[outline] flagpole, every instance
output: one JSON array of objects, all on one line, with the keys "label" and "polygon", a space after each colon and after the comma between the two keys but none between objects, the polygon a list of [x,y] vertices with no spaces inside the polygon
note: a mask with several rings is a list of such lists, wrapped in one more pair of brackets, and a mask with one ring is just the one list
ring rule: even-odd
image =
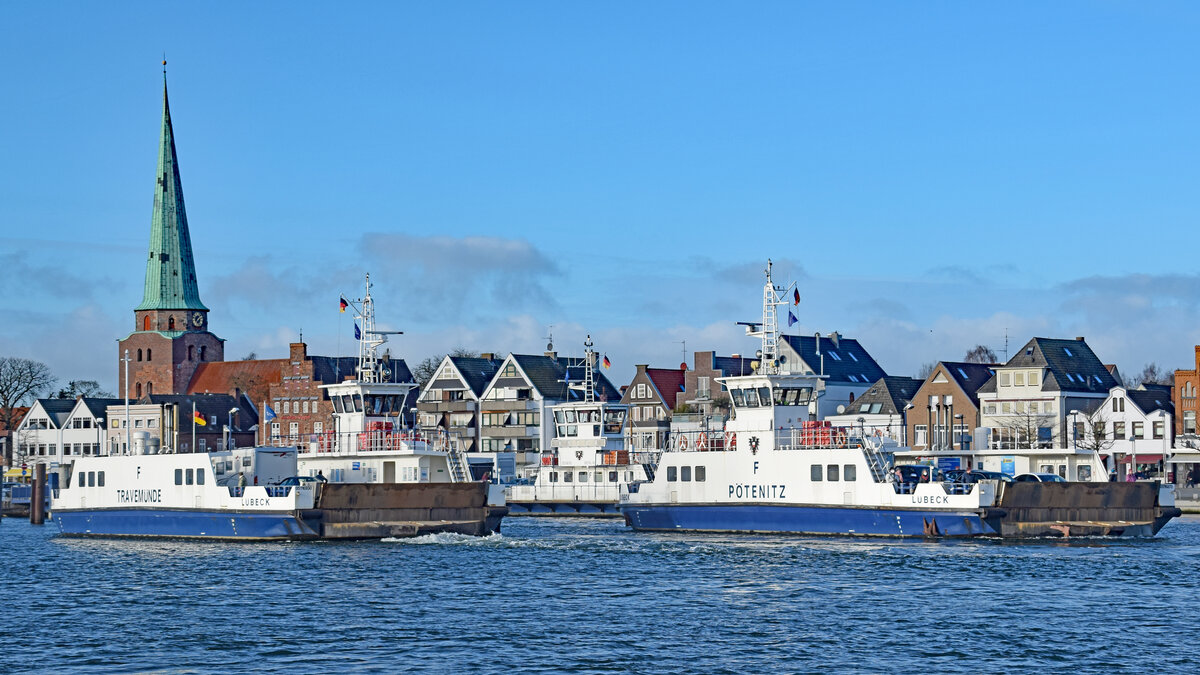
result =
[{"label": "flagpole", "polygon": [[192,443],[191,452],[196,452],[196,406],[194,398],[192,402],[193,413],[191,421],[192,431]]},{"label": "flagpole", "polygon": [[264,430],[266,423],[266,401],[264,400],[262,404],[262,414],[260,418],[260,430],[259,428],[260,445],[266,446]]}]

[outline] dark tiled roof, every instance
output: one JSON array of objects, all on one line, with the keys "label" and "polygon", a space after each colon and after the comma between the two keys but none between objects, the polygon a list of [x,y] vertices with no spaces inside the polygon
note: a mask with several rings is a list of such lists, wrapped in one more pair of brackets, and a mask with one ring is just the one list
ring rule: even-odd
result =
[{"label": "dark tiled roof", "polygon": [[723,376],[736,376],[749,375],[753,373],[752,362],[755,360],[747,357],[723,357],[715,356],[713,359],[713,368],[721,372]]},{"label": "dark tiled roof", "polygon": [[[1041,386],[1043,391],[1058,391],[1084,393],[1105,393],[1119,384],[1112,374],[1096,356],[1084,340],[1040,338],[1036,336],[1017,352],[1004,366],[1009,367],[1043,367],[1048,369]],[[985,392],[996,392],[995,375],[978,391]]]},{"label": "dark tiled roof", "polygon": [[820,354],[817,350],[818,342],[815,336],[804,336],[782,335],[782,339],[796,351],[807,366],[815,373],[822,373],[822,355],[824,355],[823,373],[829,376],[828,381],[867,384],[886,377],[886,373],[856,340],[851,338],[839,337],[835,345],[833,338],[822,336],[819,342]]},{"label": "dark tiled roof", "polygon": [[987,383],[994,374],[995,364],[984,364],[964,362],[940,362],[940,364],[971,399],[976,408],[979,406],[978,393],[983,385]]},{"label": "dark tiled roof", "polygon": [[684,371],[678,369],[646,368],[647,376],[655,386],[667,407],[672,410],[675,408],[678,394],[682,392],[684,387]]},{"label": "dark tiled roof", "polygon": [[1127,390],[1126,394],[1128,398],[1134,402],[1142,412],[1147,414],[1156,410],[1163,410],[1170,414],[1174,415],[1174,406],[1169,389],[1165,392],[1157,388],[1142,390]]},{"label": "dark tiled roof", "polygon": [[474,393],[476,397],[480,397],[499,369],[503,361],[501,360],[472,357],[455,357],[451,356],[450,360],[461,375],[467,385]]},{"label": "dark tiled roof", "polygon": [[[899,376],[889,376],[876,381],[869,389],[847,406],[846,413],[867,414],[898,414],[912,398],[923,382],[914,378]],[[873,410],[876,405],[880,406]]]},{"label": "dark tiled roof", "polygon": [[[217,419],[217,432],[221,426],[227,423],[229,411],[237,406],[239,412],[234,415],[234,431],[247,431],[252,426],[258,423],[258,413],[255,408],[247,406],[244,399],[240,401],[229,394],[208,394],[174,395],[153,394],[142,398],[139,402],[160,405],[167,403],[179,406],[179,431],[191,430],[192,407],[195,403],[195,410],[207,420],[213,417]],[[197,430],[205,428],[197,426]]]},{"label": "dark tiled roof", "polygon": [[69,414],[76,404],[76,400],[73,398],[67,399],[48,398],[44,399],[38,399],[38,402],[47,414],[54,428],[61,428],[66,421]]},{"label": "dark tiled roof", "polygon": [[106,410],[108,406],[122,404],[124,399],[112,398],[85,398],[81,401],[95,419],[106,417]]},{"label": "dark tiled roof", "polygon": [[[313,380],[322,384],[332,384],[344,381],[347,376],[355,376],[358,363],[358,357],[342,357],[310,356],[313,366]],[[410,382],[415,381],[410,370],[403,359],[390,359],[383,362],[385,368],[392,372],[388,380],[394,382]]]},{"label": "dark tiled roof", "polygon": [[[579,400],[581,393],[573,389],[568,397],[567,380],[574,384],[582,383],[585,378],[585,366],[582,358],[555,357],[515,354],[511,356],[525,373],[531,385],[536,388],[543,397],[554,400]],[[610,401],[618,401],[622,396],[601,371],[597,369],[593,371],[596,384],[596,397]]]}]

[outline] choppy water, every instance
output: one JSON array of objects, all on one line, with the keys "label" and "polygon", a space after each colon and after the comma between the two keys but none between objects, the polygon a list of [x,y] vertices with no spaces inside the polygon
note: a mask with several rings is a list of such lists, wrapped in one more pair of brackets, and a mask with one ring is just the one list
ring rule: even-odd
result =
[{"label": "choppy water", "polygon": [[247,544],[62,539],[51,523],[39,529],[13,518],[0,525],[0,589],[7,611],[0,629],[3,671],[170,672],[692,672],[715,673],[860,671],[955,672],[1072,671],[1085,672],[1195,672],[1200,564],[1200,517],[1175,520],[1154,540],[999,543],[635,534],[617,521],[507,518],[503,534],[481,539],[446,535],[384,542]]}]

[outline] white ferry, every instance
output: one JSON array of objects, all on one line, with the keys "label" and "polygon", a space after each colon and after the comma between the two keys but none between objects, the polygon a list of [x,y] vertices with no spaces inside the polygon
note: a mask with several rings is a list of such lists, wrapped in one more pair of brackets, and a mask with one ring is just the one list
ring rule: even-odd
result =
[{"label": "white ferry", "polygon": [[283,486],[275,485],[296,474],[296,450],[273,448],[250,448],[219,452],[174,454],[147,454],[155,448],[137,442],[130,455],[76,458],[68,484],[52,491],[51,513],[64,535],[85,536],[182,537],[261,540],[318,538],[320,530],[320,513],[314,510],[316,483]]},{"label": "white ferry", "polygon": [[159,453],[156,444],[136,442],[129,455],[79,458],[65,487],[53,491],[51,511],[63,534],[79,536],[147,536],[253,540],[411,536],[439,532],[485,535],[497,531],[506,510],[501,487],[471,480],[462,456],[453,442],[403,428],[405,398],[415,382],[391,382],[377,351],[390,332],[376,330],[368,275],[366,294],[357,310],[362,321],[359,361],[355,378],[325,386],[334,403],[336,431],[304,439],[272,438],[277,447],[258,447],[206,453]]},{"label": "white ferry", "polygon": [[621,510],[634,530],[780,533],[882,536],[935,536],[1152,535],[1180,511],[1173,508],[1173,493],[1164,493],[1155,486],[1042,483],[1003,484],[986,480],[974,483],[909,482],[908,474],[898,480],[892,466],[896,446],[884,438],[857,438],[852,430],[835,428],[817,420],[817,401],[824,389],[824,375],[796,371],[778,355],[777,308],[784,305],[785,290],[773,283],[768,260],[761,321],[747,324],[747,334],[762,340],[753,374],[720,379],[730,392],[734,413],[722,442],[683,442],[664,452],[651,480],[630,485],[621,496]]},{"label": "white ferry", "polygon": [[646,462],[628,450],[625,427],[630,405],[596,400],[594,376],[596,354],[589,335],[585,343],[584,380],[578,384],[568,383],[568,388],[580,390],[580,400],[552,406],[556,433],[550,450],[541,453],[540,463],[526,482],[507,487],[506,502],[512,515],[554,515],[619,516],[618,503],[622,488],[634,482],[649,480],[648,465],[654,458],[646,458]]}]

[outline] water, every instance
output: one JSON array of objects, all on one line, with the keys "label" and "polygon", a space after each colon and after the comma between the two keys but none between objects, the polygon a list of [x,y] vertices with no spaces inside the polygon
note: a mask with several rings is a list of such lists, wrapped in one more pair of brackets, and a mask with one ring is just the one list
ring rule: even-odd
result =
[{"label": "water", "polygon": [[8,609],[0,634],[6,672],[439,672],[852,672],[1193,671],[1200,558],[1200,517],[1177,519],[1155,539],[1130,541],[955,542],[635,534],[618,521],[509,518],[502,534],[482,539],[445,535],[382,542],[249,544],[62,539],[51,523],[39,529],[15,518],[0,524],[1,590]]}]

